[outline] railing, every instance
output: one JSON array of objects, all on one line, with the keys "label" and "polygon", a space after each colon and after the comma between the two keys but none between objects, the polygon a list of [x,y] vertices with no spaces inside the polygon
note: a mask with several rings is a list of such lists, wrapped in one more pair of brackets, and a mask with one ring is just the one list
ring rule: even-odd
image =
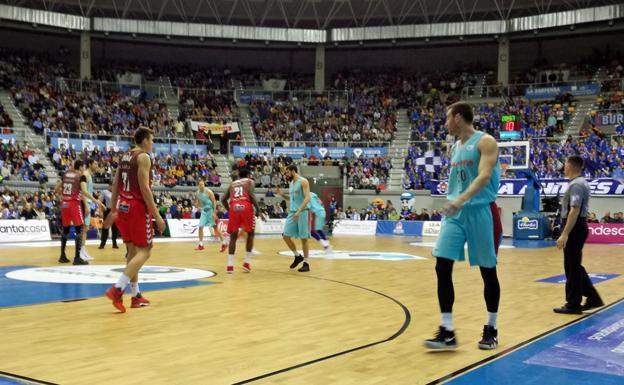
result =
[{"label": "railing", "polygon": [[354,141],[334,142],[312,141],[261,141],[256,139],[257,144],[254,146],[246,146],[243,141],[229,141],[229,153],[231,154],[234,146],[253,147],[282,148],[320,147],[325,148],[344,148],[348,147],[353,148],[371,148],[388,147],[391,142],[360,142]]},{"label": "railing", "polygon": [[81,79],[71,79],[59,77],[55,79],[55,88],[60,94],[69,93],[95,93],[101,95],[112,95],[123,94],[136,96],[140,96],[142,91],[146,91],[149,97],[165,98],[167,95],[167,87],[170,94],[175,94],[172,87],[168,87],[165,85],[150,85],[142,82],[136,85],[105,81]]},{"label": "railing", "polygon": [[[105,135],[93,133],[73,133],[58,131],[52,131],[46,130],[45,134],[48,145],[50,142],[50,138],[61,138],[83,140],[93,140],[116,141],[126,141],[131,143],[135,142],[133,136],[117,135]],[[204,141],[195,139],[176,137],[154,137],[154,143],[179,144],[189,144],[199,146],[205,146]]]},{"label": "railing", "polygon": [[475,98],[515,97],[521,96],[525,96],[527,90],[542,88],[566,86],[578,86],[582,85],[597,84],[600,88],[600,84],[592,80],[581,80],[577,81],[558,82],[542,83],[520,84],[509,84],[508,86],[494,85],[487,85],[464,87],[461,92],[462,99]]},{"label": "railing", "polygon": [[326,100],[337,105],[346,106],[351,98],[350,91],[345,90],[337,91],[333,90],[331,91],[317,92],[314,90],[292,90],[276,91],[254,90],[235,90],[235,100],[239,103],[244,104],[248,104],[253,101],[271,101],[276,102],[299,101],[308,102],[315,101],[319,99]]}]

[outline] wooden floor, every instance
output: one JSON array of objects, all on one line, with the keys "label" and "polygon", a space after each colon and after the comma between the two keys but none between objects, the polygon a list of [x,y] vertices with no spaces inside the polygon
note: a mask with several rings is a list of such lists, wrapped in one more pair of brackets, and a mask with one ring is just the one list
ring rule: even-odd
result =
[{"label": "wooden floor", "polygon": [[[426,384],[570,321],[578,317],[557,315],[550,310],[564,302],[563,285],[539,283],[535,280],[563,273],[562,254],[555,249],[504,249],[500,252],[499,267],[502,295],[499,322],[500,348],[494,352],[479,351],[477,345],[486,316],[479,270],[457,263],[454,276],[456,295],[454,314],[460,348],[456,352],[432,353],[425,350],[423,340],[432,336],[439,322],[434,265],[430,248],[410,246],[407,238],[379,237],[343,238],[333,239],[334,249],[361,251],[399,251],[428,258],[424,260],[396,261],[311,259],[311,273],[300,273],[287,269],[292,259],[276,253],[287,249],[280,239],[258,239],[257,247],[263,254],[253,259],[253,272],[245,275],[239,267],[242,261],[239,253],[235,275],[225,275],[225,255],[218,253],[215,245],[209,245],[205,252],[195,252],[193,243],[158,243],[149,264],[210,269],[219,275],[208,280],[219,284],[148,292],[153,306],[118,314],[104,296],[76,302],[62,302],[0,309],[0,371],[62,384],[231,384],[270,374],[253,382],[264,384]],[[624,252],[621,246],[587,245],[584,262],[589,272],[624,274]],[[57,265],[58,247],[42,248],[0,248],[0,265]],[[623,278],[603,282],[597,287],[607,304],[622,297]],[[108,248],[101,251],[89,245],[96,264],[122,264],[123,254]],[[332,357],[327,357],[351,349],[357,350]]]}]

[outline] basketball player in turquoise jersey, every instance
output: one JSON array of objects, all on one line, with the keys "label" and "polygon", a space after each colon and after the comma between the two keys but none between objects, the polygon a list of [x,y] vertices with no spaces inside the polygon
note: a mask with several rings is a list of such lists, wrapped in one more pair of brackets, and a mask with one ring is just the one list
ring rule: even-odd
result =
[{"label": "basketball player in turquoise jersey", "polygon": [[[83,199],[84,205],[84,220],[85,228],[82,234],[82,246],[80,258],[86,261],[93,260],[94,258],[88,254],[86,247],[86,242],[87,234],[90,228],[91,220],[91,205],[92,201],[88,198]],[[86,178],[86,189],[91,196],[94,192],[94,186],[92,174],[96,172],[97,168],[97,163],[94,158],[89,158],[86,162],[86,168],[83,174]],[[100,205],[101,214],[103,210]]]},{"label": "basketball player in turquoise jersey", "polygon": [[[284,171],[284,176],[289,183],[289,196],[290,198],[289,211],[286,221],[283,234],[283,239],[295,256],[290,268],[293,269],[303,261],[302,267],[297,271],[302,272],[306,272],[310,271],[308,257],[309,259],[309,245],[308,240],[310,236],[310,215],[308,206],[310,202],[310,190],[308,180],[298,174],[297,165],[289,164]],[[295,244],[291,238],[297,238],[301,239],[303,255],[298,254]]]},{"label": "basketball player in turquoise jersey", "polygon": [[212,227],[214,232],[215,237],[219,237],[221,244],[221,252],[225,251],[227,245],[224,241],[224,237],[219,230],[216,223],[217,217],[214,211],[216,207],[216,201],[214,193],[210,189],[206,189],[204,181],[200,181],[198,185],[199,188],[197,194],[197,202],[201,210],[201,214],[198,229],[198,236],[199,240],[197,248],[194,250],[204,250],[203,242],[204,232],[204,227]]},{"label": "basketball player in turquoise jersey", "polygon": [[468,103],[458,102],[448,107],[446,122],[449,133],[457,139],[451,150],[451,165],[448,186],[448,202],[445,208],[446,216],[442,222],[441,231],[432,255],[436,257],[437,289],[442,321],[438,332],[434,338],[425,341],[425,345],[431,349],[453,349],[457,348],[452,316],[454,293],[452,278],[453,261],[464,261],[464,246],[467,242],[469,262],[473,266],[479,266],[484,285],[484,293],[488,314],[487,324],[484,326],[482,339],[478,344],[479,348],[488,350],[496,348],[498,343],[496,326],[500,296],[500,289],[496,269],[498,248],[502,235],[502,227],[497,206],[495,202],[499,185],[500,171],[498,160],[498,145],[493,137],[480,131],[476,131],[473,126],[473,109]]}]

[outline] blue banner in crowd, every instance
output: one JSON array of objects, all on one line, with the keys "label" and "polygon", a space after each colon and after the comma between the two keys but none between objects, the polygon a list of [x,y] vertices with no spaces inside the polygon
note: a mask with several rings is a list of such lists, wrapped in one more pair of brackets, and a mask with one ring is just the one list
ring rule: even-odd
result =
[{"label": "blue banner in crowd", "polygon": [[304,157],[302,156],[307,155],[307,152],[306,147],[275,147],[273,153],[274,156],[278,156],[281,155],[285,156],[289,156],[294,159],[298,159]]},{"label": "blue banner in crowd", "polygon": [[614,125],[612,126],[618,125],[624,123],[624,112],[619,111],[612,113],[602,113],[597,115],[595,121],[598,126],[607,126]]},{"label": "blue banner in crowd", "polygon": [[195,153],[202,156],[206,154],[206,146],[202,145],[187,144],[165,143],[154,143],[152,152],[155,154],[159,154],[163,155],[167,154],[171,154],[175,155],[179,153],[186,153],[190,154]]},{"label": "blue banner in crowd", "polygon": [[580,96],[597,95],[600,91],[600,85],[596,83],[589,83],[591,84],[573,85],[564,85],[548,87],[543,87],[527,88],[525,94],[526,98],[553,98],[559,95],[569,93],[573,96]]},{"label": "blue banner in crowd", "polygon": [[263,101],[268,102],[272,101],[272,95],[270,94],[256,94],[250,95],[242,94],[244,95],[240,95],[239,99],[240,103],[245,104],[249,104],[253,101]]},{"label": "blue banner in crowd", "polygon": [[0,134],[0,143],[15,143],[16,137],[14,134]]},{"label": "blue banner in crowd", "polygon": [[[623,195],[624,191],[624,184],[614,179],[587,179],[590,186],[592,196],[610,196]],[[526,188],[526,179],[504,179],[500,180],[498,194],[500,196],[523,196]],[[552,196],[563,195],[568,187],[568,180],[562,179],[542,179],[541,182],[543,189],[539,195]],[[431,191],[431,195],[438,196],[447,194],[448,185],[447,181],[438,181],[430,180]]]},{"label": "blue banner in crowd", "polygon": [[421,221],[400,221],[382,220],[377,222],[377,226],[376,235],[387,235],[410,236],[422,236],[423,222]]},{"label": "blue banner in crowd", "polygon": [[238,158],[242,158],[248,155],[261,155],[265,154],[270,155],[271,153],[271,147],[249,146],[233,146],[233,156]]},{"label": "blue banner in crowd", "polygon": [[284,156],[289,156],[294,159],[301,159],[305,154],[308,158],[313,155],[317,158],[322,159],[329,156],[333,159],[337,159],[346,157],[349,158],[353,157],[358,158],[362,157],[367,158],[378,156],[387,156],[387,148],[383,147],[293,147],[276,147],[272,149],[270,147],[254,146],[233,146],[233,153],[234,157],[243,157],[247,155],[261,155],[265,154],[275,156],[283,155]]},{"label": "blue banner in crowd", "polygon": [[308,156],[314,155],[317,158],[321,159],[326,157],[330,157],[333,159],[337,159],[351,156],[347,147],[313,147],[308,149]]},{"label": "blue banner in crowd", "polygon": [[[77,151],[90,151],[94,149],[121,151],[127,151],[130,145],[128,141],[97,140],[95,139],[82,139],[60,138],[50,137],[50,142],[53,147],[60,148],[62,144],[67,148],[71,146],[73,148]],[[154,143],[153,150],[153,154],[176,154],[179,152],[183,153],[186,152],[190,154],[195,152],[199,155],[206,155],[206,146],[201,145],[187,144],[161,143]]]}]

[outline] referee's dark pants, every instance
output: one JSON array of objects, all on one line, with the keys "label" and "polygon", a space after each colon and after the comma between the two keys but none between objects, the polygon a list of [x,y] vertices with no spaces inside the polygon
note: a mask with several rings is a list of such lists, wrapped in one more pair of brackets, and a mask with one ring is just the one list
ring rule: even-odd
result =
[{"label": "referee's dark pants", "polygon": [[[108,238],[109,234],[109,229],[107,228],[102,228],[101,231],[101,242],[99,248],[104,248]],[[113,247],[117,247],[117,240],[119,233],[118,229],[115,223],[113,223],[111,227],[112,229],[112,241]],[[111,211],[108,207],[104,213],[104,219],[105,221],[107,217]]]},{"label": "referee's dark pants", "polygon": [[[593,285],[585,269],[582,265],[582,250],[589,233],[587,223],[585,217],[579,217],[576,223],[569,234],[568,240],[564,249],[564,267],[566,278],[566,301],[568,307],[580,308],[583,296],[587,297],[589,302],[600,301],[600,297]],[[565,227],[565,219],[563,225]]]}]

